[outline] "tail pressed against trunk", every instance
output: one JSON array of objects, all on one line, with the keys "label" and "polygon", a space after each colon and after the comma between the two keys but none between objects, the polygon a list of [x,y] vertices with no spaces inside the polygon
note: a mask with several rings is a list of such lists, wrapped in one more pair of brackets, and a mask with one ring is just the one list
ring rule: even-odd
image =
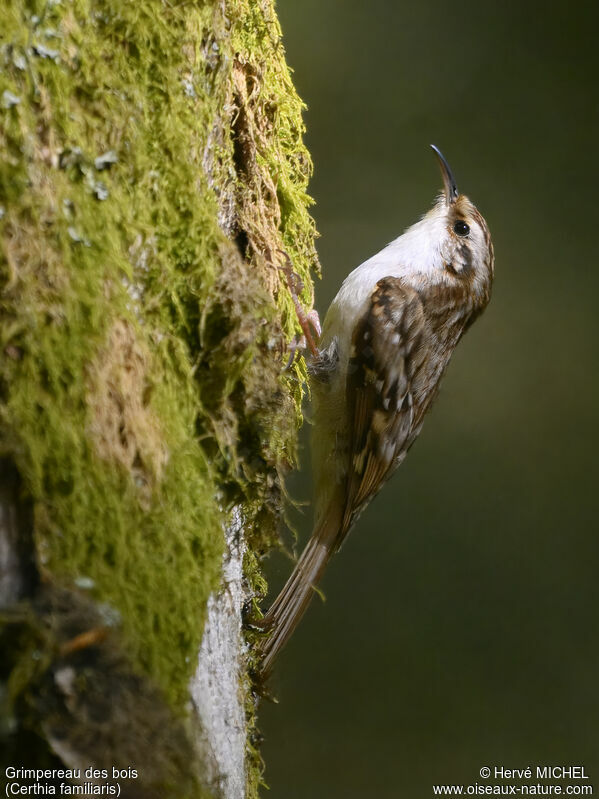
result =
[{"label": "tail pressed against trunk", "polygon": [[332,554],[332,548],[323,536],[315,534],[311,537],[287,582],[263,620],[264,628],[271,631],[262,644],[262,657],[261,675],[262,679],[267,679],[272,669],[275,659],[290,637],[306,610],[315,592],[315,588]]}]

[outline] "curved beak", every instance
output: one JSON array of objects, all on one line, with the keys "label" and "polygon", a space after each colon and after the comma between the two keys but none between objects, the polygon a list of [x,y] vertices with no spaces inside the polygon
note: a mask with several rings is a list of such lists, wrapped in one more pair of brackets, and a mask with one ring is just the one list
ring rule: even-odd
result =
[{"label": "curved beak", "polygon": [[455,201],[459,195],[458,189],[452,172],[445,158],[439,149],[439,148],[431,144],[431,146],[437,157],[440,167],[443,179],[445,192],[446,203],[448,206],[455,202]]}]

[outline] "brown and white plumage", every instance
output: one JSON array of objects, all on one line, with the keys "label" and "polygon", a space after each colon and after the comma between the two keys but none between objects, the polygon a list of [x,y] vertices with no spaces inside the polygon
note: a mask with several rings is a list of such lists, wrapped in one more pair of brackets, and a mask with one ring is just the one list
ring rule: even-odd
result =
[{"label": "brown and white plumage", "polygon": [[326,316],[318,356],[311,365],[314,414],[312,442],[315,494],[315,529],[289,580],[264,619],[270,633],[263,643],[262,675],[267,677],[276,657],[304,613],[330,557],[337,551],[357,518],[403,460],[421,428],[426,413],[438,389],[439,381],[460,338],[489,301],[493,274],[493,250],[487,224],[468,198],[458,193],[451,171],[436,147],[446,189],[429,213],[379,253],[348,275]]}]

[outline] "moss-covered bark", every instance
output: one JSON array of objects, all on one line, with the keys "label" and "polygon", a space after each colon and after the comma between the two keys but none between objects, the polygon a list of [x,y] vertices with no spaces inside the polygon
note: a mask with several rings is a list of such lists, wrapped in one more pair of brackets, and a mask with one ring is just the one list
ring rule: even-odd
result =
[{"label": "moss-covered bark", "polygon": [[276,264],[286,248],[305,286],[304,302],[311,304],[310,269],[316,262],[306,186],[311,163],[302,143],[301,105],[290,80],[271,0],[212,0],[205,2],[78,0],[7,0],[0,10],[0,230],[2,257],[0,387],[1,481],[15,488],[13,502],[31,522],[20,543],[21,567],[33,576],[18,583],[20,604],[5,611],[2,676],[7,688],[3,748],[12,763],[53,761],[123,767],[135,761],[147,777],[130,785],[130,795],[194,795],[202,790],[202,768],[186,713],[189,681],[196,665],[208,595],[219,585],[224,528],[231,506],[242,507],[247,541],[246,569],[249,581],[261,582],[256,558],[273,543],[281,507],[281,474],[294,461],[304,366],[282,375],[286,346],[296,330],[293,307]]}]

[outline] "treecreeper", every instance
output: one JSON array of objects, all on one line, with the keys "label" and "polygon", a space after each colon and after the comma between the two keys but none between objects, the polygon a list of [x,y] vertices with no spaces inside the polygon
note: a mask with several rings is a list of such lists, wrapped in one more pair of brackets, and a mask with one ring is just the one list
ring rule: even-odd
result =
[{"label": "treecreeper", "polygon": [[314,529],[289,579],[260,624],[267,631],[261,643],[261,681],[269,676],[276,658],[304,614],[326,566],[364,509],[396,470],[420,432],[426,414],[438,390],[440,380],[461,337],[489,303],[494,271],[494,253],[488,226],[474,204],[458,190],[452,171],[439,149],[432,145],[441,169],[444,189],[429,212],[389,245],[349,273],[328,310],[317,347],[313,345],[305,315],[299,317],[313,353],[309,366],[313,404],[312,454],[314,482]]}]

